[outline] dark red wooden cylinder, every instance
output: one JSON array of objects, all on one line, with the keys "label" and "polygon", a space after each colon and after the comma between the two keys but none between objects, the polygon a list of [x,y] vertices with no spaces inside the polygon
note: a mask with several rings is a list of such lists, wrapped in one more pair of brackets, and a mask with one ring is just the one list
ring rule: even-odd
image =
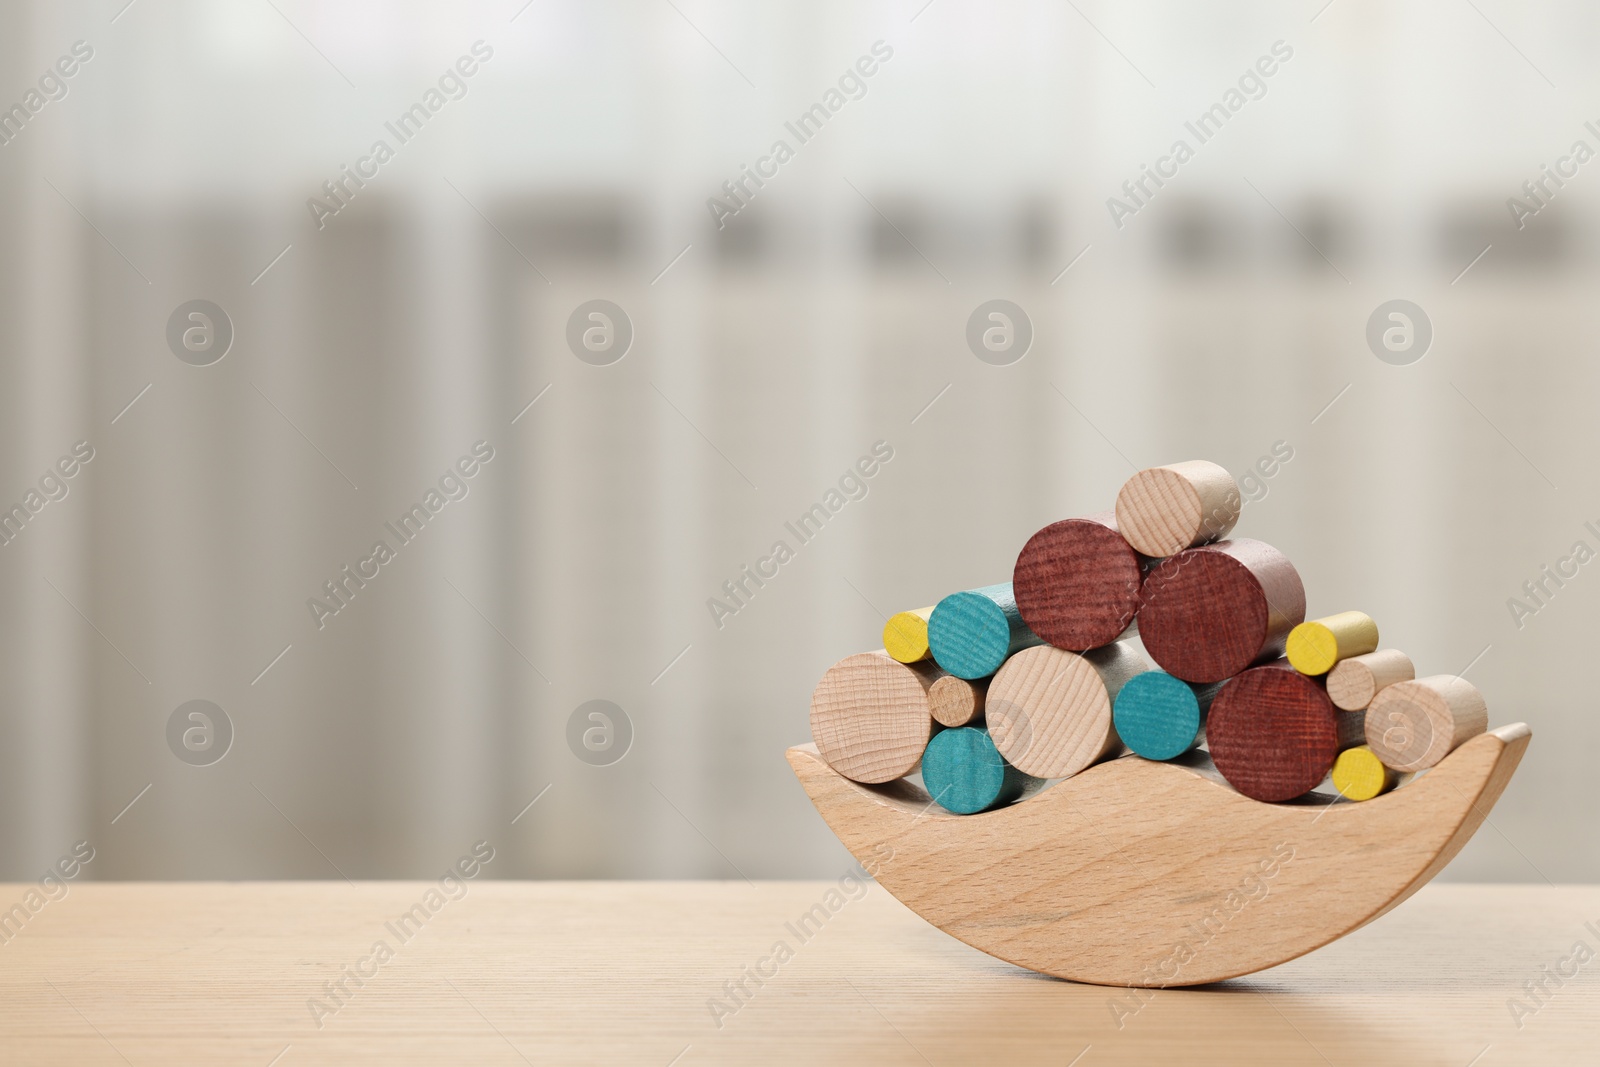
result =
[{"label": "dark red wooden cylinder", "polygon": [[1141,588],[1141,558],[1117,531],[1114,511],[1058,521],[1037,531],[1024,546],[1014,567],[1013,592],[1020,615],[1034,633],[1055,647],[1078,652],[1111,644],[1129,627],[1138,612]]},{"label": "dark red wooden cylinder", "polygon": [[1225,683],[1213,701],[1206,724],[1207,744],[1214,764],[1227,781],[1243,795],[1267,802],[1290,800],[1312,790],[1326,779],[1340,750],[1361,742],[1364,715],[1339,711],[1327,695],[1322,680],[1301,675],[1283,663],[1250,669]]},{"label": "dark red wooden cylinder", "polygon": [[1289,559],[1272,546],[1250,539],[1237,539],[1191,548],[1158,563],[1145,576],[1138,622],[1140,639],[1155,662],[1171,674],[1186,681],[1203,684],[1223,681],[1255,664],[1281,656],[1288,632],[1305,619],[1305,595],[1302,581]]}]

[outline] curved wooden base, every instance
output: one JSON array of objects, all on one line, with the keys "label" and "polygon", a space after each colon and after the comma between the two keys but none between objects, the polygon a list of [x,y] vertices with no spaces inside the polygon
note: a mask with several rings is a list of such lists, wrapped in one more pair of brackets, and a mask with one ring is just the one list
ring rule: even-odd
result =
[{"label": "curved wooden base", "polygon": [[788,760],[821,815],[846,846],[896,898],[934,925],[975,948],[1022,967],[1076,981],[1116,986],[1173,987],[1215,982],[1281,964],[1329,943],[1389,911],[1437,874],[1469,840],[1505,788],[1532,734],[1526,724],[1516,724],[1474,737],[1429,771],[1395,791],[1363,803],[1319,797],[1281,805],[1252,801],[1222,783],[1199,752],[1178,763],[1157,763],[1130,756],[1098,764],[1022,803],[984,814],[958,817],[936,809],[925,792],[907,781],[864,787],[839,775],[808,745],[788,749]]}]

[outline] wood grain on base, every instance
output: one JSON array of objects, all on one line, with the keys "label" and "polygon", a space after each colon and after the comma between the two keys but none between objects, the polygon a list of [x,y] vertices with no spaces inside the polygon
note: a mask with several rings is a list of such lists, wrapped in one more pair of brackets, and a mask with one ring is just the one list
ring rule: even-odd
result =
[{"label": "wood grain on base", "polygon": [[1326,779],[1340,751],[1361,743],[1365,724],[1361,714],[1338,711],[1319,682],[1280,663],[1248,670],[1224,684],[1212,704],[1207,721],[1207,745],[1219,771],[1240,793],[1257,800],[1271,802],[1291,800],[1315,788]]},{"label": "wood grain on base", "polygon": [[1413,772],[1432,767],[1467,739],[1487,729],[1487,705],[1480,691],[1465,679],[1450,675],[1437,675],[1393,684],[1380,691],[1365,712],[1366,742],[1385,765],[1400,772]]},{"label": "wood grain on base", "polygon": [[1022,771],[1039,778],[1066,778],[1122,749],[1113,724],[1112,701],[1128,679],[1151,668],[1149,661],[1131,642],[1121,642],[1080,654],[1045,645],[1025,649],[1010,658],[990,683],[985,715],[989,733],[1002,757]]},{"label": "wood grain on base", "polygon": [[1255,663],[1280,656],[1289,631],[1305,619],[1305,591],[1295,567],[1281,552],[1263,542],[1242,538],[1189,549],[1161,562],[1146,575],[1138,620],[1140,639],[1155,662],[1169,673],[1189,682],[1210,683],[1226,680]]},{"label": "wood grain on base", "polygon": [[1007,657],[1021,649],[1040,644],[1040,639],[1024,623],[1015,603],[1011,582],[947,595],[938,603],[929,619],[928,636],[933,657],[943,669],[960,678],[974,680],[994,674]]},{"label": "wood grain on base", "polygon": [[1327,674],[1341,660],[1375,651],[1379,643],[1379,632],[1375,621],[1364,612],[1347,611],[1299,624],[1290,631],[1286,641],[1286,655],[1291,665],[1300,673],[1316,676]]},{"label": "wood grain on base", "polygon": [[903,663],[912,663],[927,659],[930,655],[927,631],[927,624],[934,607],[928,607],[896,613],[886,621],[883,631],[884,650],[894,659]]},{"label": "wood grain on base", "polygon": [[915,771],[935,728],[927,691],[942,673],[930,662],[902,664],[881,651],[854,654],[838,662],[826,672],[812,694],[810,719],[812,735],[819,752],[838,773],[858,782],[883,784]]},{"label": "wood grain on base", "polygon": [[929,690],[930,709],[935,720],[941,725],[950,728],[981,724],[983,722],[989,681],[985,679],[970,681],[946,674],[935,681]]},{"label": "wood grain on base", "polygon": [[1128,629],[1138,610],[1142,576],[1139,556],[1117,530],[1115,512],[1105,512],[1092,516],[1062,520],[1038,530],[1023,547],[1014,567],[1013,588],[1018,610],[1030,629],[1048,644],[1075,652],[1110,644]]},{"label": "wood grain on base", "polygon": [[1223,537],[1236,525],[1243,504],[1237,483],[1223,467],[1208,461],[1196,460],[1142,470],[1129,479],[1120,490],[1114,507],[1119,530],[1133,548],[1145,556],[1166,557],[1193,546]]},{"label": "wood grain on base", "polygon": [[1386,649],[1340,661],[1329,673],[1326,680],[1328,694],[1338,708],[1349,711],[1366,710],[1379,691],[1390,685],[1415,678],[1415,669],[1411,660],[1405,653],[1395,649]]},{"label": "wood grain on base", "polygon": [[1366,924],[1410,896],[1460,851],[1498,799],[1523,753],[1531,732],[1521,723],[1470,740],[1430,773],[1374,801],[1319,806],[1258,804],[1188,766],[1129,757],[1102,763],[1017,805],[965,818],[927,810],[928,794],[907,782],[865,788],[836,775],[808,745],[788,750],[789,763],[829,827],[858,859],[875,862],[878,882],[933,925],[980,950],[1023,967],[1079,982],[1147,987],[1196,985],[1244,975],[1294,959]]}]

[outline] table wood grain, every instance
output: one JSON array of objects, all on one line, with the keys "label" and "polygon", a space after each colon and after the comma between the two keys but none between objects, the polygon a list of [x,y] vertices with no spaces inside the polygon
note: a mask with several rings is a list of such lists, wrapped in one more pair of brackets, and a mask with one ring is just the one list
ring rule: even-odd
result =
[{"label": "table wood grain", "polygon": [[[0,944],[0,1059],[5,1064],[494,1064],[595,1063],[667,1066],[719,1063],[1146,1065],[1150,1064],[1309,1065],[1435,1064],[1453,1067],[1600,1062],[1600,958],[1578,965],[1574,945],[1600,951],[1600,887],[1434,885],[1372,925],[1317,953],[1258,975],[1197,989],[1136,993],[1044,978],[984,956],[924,923],[874,884],[835,883],[533,883],[477,881],[428,916],[428,883],[72,884],[66,897],[46,904]],[[339,1004],[326,989],[347,967],[373,972]],[[725,987],[758,967],[770,973],[740,1002]],[[29,886],[0,886],[0,908],[24,899]],[[396,921],[420,902],[425,908],[398,937]],[[381,965],[370,953],[379,940],[394,951]],[[1543,979],[1548,995],[1532,998],[1524,984]],[[309,1002],[339,1009],[318,1020]],[[1533,1011],[1514,1019],[1513,997]],[[1569,971],[1559,988],[1546,974]]]}]

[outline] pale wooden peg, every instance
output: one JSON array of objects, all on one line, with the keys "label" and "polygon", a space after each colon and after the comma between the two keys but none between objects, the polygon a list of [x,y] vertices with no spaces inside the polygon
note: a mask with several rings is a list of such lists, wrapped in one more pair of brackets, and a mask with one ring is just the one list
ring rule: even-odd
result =
[{"label": "pale wooden peg", "polygon": [[914,772],[936,727],[931,713],[928,690],[944,673],[929,661],[901,664],[881,650],[847,656],[828,670],[812,693],[810,727],[819,752],[838,773],[855,781],[880,785]]},{"label": "pale wooden peg", "polygon": [[1145,556],[1166,557],[1193,546],[1222,538],[1235,526],[1240,514],[1243,501],[1238,485],[1226,469],[1210,461],[1195,460],[1140,470],[1121,487],[1115,505],[1117,528],[1132,547]]},{"label": "pale wooden peg", "polygon": [[946,675],[936,680],[929,690],[930,707],[933,716],[938,723],[949,728],[982,725],[984,718],[986,697],[990,681],[986,679],[971,681]]},{"label": "pale wooden peg", "polygon": [[1348,711],[1364,711],[1380,691],[1390,685],[1415,678],[1415,669],[1411,660],[1405,653],[1395,649],[1385,649],[1342,660],[1329,672],[1326,680],[1328,694],[1338,708]]},{"label": "pale wooden peg", "polygon": [[1419,771],[1433,766],[1466,740],[1487,730],[1487,705],[1480,691],[1465,679],[1448,674],[1395,683],[1380,691],[1365,712],[1366,742],[1387,767],[1402,772]]},{"label": "pale wooden peg", "polygon": [[1007,660],[990,684],[985,714],[990,736],[1002,756],[1020,771],[1039,778],[1066,778],[1123,749],[1113,723],[1113,699],[1129,679],[1154,667],[1140,649],[1131,642],[1120,642],[1078,655],[1046,644],[1024,649]]}]

